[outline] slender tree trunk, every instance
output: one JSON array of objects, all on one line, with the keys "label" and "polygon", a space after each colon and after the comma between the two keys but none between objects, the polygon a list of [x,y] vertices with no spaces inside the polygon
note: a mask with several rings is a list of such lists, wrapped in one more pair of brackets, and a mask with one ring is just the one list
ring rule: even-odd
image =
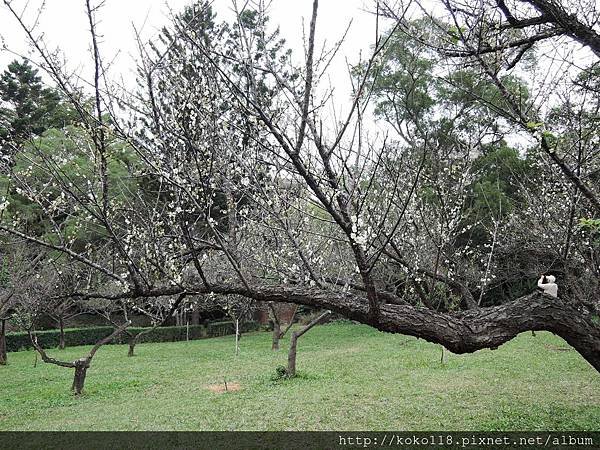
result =
[{"label": "slender tree trunk", "polygon": [[291,336],[289,352],[288,353],[288,366],[286,372],[287,377],[291,378],[296,376],[296,367],[297,345],[297,340],[303,335],[316,325],[321,322],[324,318],[331,314],[331,312],[327,311],[312,321],[308,325],[298,332],[293,332]]},{"label": "slender tree trunk", "polygon": [[131,357],[135,356],[134,349],[135,351],[135,346],[137,342],[136,335],[129,340],[128,347],[128,352],[127,356],[130,357]]},{"label": "slender tree trunk", "polygon": [[75,395],[80,395],[83,391],[87,371],[90,362],[88,358],[82,358],[74,361],[75,367],[75,371],[74,378],[72,386],[72,391],[73,389]]},{"label": "slender tree trunk", "polygon": [[236,326],[235,333],[235,351],[236,357],[239,353],[239,336],[240,338],[239,331],[239,319],[236,318],[235,323],[235,328]]},{"label": "slender tree trunk", "polygon": [[297,345],[297,341],[299,337],[298,333],[294,331],[291,336],[290,342],[290,346],[288,354],[288,358],[287,377],[291,378],[296,376],[296,367]]},{"label": "slender tree trunk", "polygon": [[6,319],[1,319],[0,324],[0,365],[5,365],[7,364],[7,360],[6,337]]},{"label": "slender tree trunk", "polygon": [[276,351],[280,349],[280,345],[279,343],[281,336],[281,328],[278,322],[274,322],[272,338],[272,351]]},{"label": "slender tree trunk", "polygon": [[64,325],[64,321],[63,317],[60,317],[59,320],[60,335],[59,336],[59,348],[60,350],[64,350],[66,346],[65,341]]}]

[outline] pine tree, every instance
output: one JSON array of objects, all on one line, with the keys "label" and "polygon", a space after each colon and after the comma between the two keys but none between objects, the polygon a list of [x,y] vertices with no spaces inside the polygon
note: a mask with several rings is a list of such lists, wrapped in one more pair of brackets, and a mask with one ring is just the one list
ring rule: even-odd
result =
[{"label": "pine tree", "polygon": [[58,91],[44,86],[37,70],[26,59],[21,62],[15,60],[9,64],[7,68],[0,77],[0,147],[3,159],[10,159],[25,140],[40,135],[49,128],[61,128],[74,121],[74,113],[63,101]]}]

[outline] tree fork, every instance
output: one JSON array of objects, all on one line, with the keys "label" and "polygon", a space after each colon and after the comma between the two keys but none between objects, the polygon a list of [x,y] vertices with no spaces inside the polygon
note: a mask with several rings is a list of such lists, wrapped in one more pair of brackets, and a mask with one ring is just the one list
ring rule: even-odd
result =
[{"label": "tree fork", "polygon": [[330,310],[325,312],[308,324],[308,325],[298,332],[293,332],[291,336],[289,353],[288,354],[288,366],[286,372],[287,377],[291,378],[296,376],[296,367],[297,345],[297,340],[312,328],[321,322],[325,318],[331,314]]},{"label": "tree fork", "polygon": [[287,326],[283,330],[279,315],[275,307],[271,304],[269,304],[273,317],[272,351],[276,351],[280,349],[280,340],[285,336],[292,326],[294,322],[294,319],[298,310],[298,304],[294,305],[294,309]]},{"label": "tree fork", "polygon": [[29,336],[33,346],[36,351],[40,355],[42,360],[46,363],[57,365],[63,367],[75,369],[73,382],[71,388],[74,392],[75,395],[79,395],[83,392],[87,371],[95,354],[101,346],[109,342],[115,337],[126,330],[131,324],[130,320],[117,328],[110,334],[96,343],[88,355],[71,362],[61,361],[47,355],[44,349],[39,344],[36,337],[30,329]]}]

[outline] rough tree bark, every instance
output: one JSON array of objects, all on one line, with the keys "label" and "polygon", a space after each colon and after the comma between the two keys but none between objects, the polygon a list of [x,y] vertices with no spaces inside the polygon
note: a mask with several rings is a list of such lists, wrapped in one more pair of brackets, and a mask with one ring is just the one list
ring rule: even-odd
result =
[{"label": "rough tree bark", "polygon": [[35,350],[40,354],[41,358],[44,362],[68,368],[74,369],[74,377],[71,389],[73,390],[75,395],[79,395],[83,392],[87,371],[95,354],[101,346],[109,342],[115,337],[126,330],[131,324],[130,320],[116,329],[108,336],[102,339],[96,343],[87,356],[78,359],[72,362],[61,361],[50,357],[46,354],[44,349],[38,344],[37,337],[30,331],[29,333],[32,344]]},{"label": "rough tree bark", "polygon": [[[244,285],[221,283],[208,286],[199,285],[185,291],[187,295],[212,293],[224,295],[241,295],[258,301],[294,303],[331,310],[348,318],[371,326],[382,331],[413,336],[444,346],[448,350],[456,354],[472,353],[482,349],[495,349],[526,331],[549,331],[563,338],[591,364],[600,373],[600,327],[597,316],[582,311],[580,303],[566,298],[554,298],[536,292],[498,306],[448,313],[440,312],[422,307],[403,304],[381,304],[381,316],[374,322],[368,312],[369,304],[367,299],[352,292],[336,292],[320,288],[297,285]],[[140,292],[128,292],[112,295],[94,292],[76,294],[82,298],[102,298],[115,300],[125,298],[139,297]],[[181,286],[144,291],[143,295],[151,297],[181,293]]]},{"label": "rough tree bark", "polygon": [[591,315],[581,312],[576,302],[570,302],[563,298],[550,297],[537,292],[498,306],[451,313],[445,313],[409,305],[387,304],[381,306],[381,315],[375,323],[368,314],[369,304],[364,298],[351,293],[337,293],[316,288],[288,286],[253,286],[248,290],[242,286],[224,285],[218,286],[212,285],[210,290],[224,294],[231,293],[248,296],[260,301],[283,301],[330,309],[352,320],[367,324],[382,331],[410,335],[441,345],[456,354],[471,353],[484,348],[495,349],[525,331],[549,331],[561,337],[583,356],[600,373],[600,327]]},{"label": "rough tree bark", "polygon": [[293,332],[291,336],[289,353],[288,354],[288,366],[286,372],[287,377],[291,378],[296,376],[296,367],[297,345],[297,340],[303,335],[320,322],[325,318],[331,314],[331,312],[327,311],[312,321],[308,325],[298,332]]}]

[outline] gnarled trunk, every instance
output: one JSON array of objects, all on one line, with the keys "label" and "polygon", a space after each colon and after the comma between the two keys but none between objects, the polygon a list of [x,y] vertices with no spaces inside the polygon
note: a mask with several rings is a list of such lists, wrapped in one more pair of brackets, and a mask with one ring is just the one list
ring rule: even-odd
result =
[{"label": "gnarled trunk", "polygon": [[394,305],[393,309],[386,305],[382,320],[374,326],[380,330],[410,335],[443,345],[449,350],[458,354],[471,353],[484,348],[495,349],[525,331],[549,331],[561,337],[580,353],[596,370],[600,372],[600,325],[596,324],[591,315],[580,312],[576,306],[561,299],[535,293],[506,304],[494,307],[451,314],[445,314],[427,310]]},{"label": "gnarled trunk", "polygon": [[34,333],[30,329],[29,333],[30,339],[35,350],[41,357],[44,362],[67,368],[71,368],[75,370],[74,377],[71,389],[73,390],[75,395],[79,395],[83,392],[87,371],[90,366],[92,360],[98,349],[126,330],[132,323],[128,321],[117,328],[109,335],[97,342],[90,351],[88,355],[71,362],[58,360],[47,355],[44,349],[40,346]]},{"label": "gnarled trunk", "polygon": [[495,349],[526,331],[549,331],[561,337],[580,353],[596,370],[600,372],[600,325],[597,317],[579,308],[580,304],[566,299],[547,296],[537,292],[498,306],[450,313],[444,313],[417,306],[398,304],[381,304],[379,317],[374,322],[369,312],[369,303],[362,297],[351,292],[335,292],[314,287],[294,286],[244,286],[224,284],[210,286],[211,293],[244,295],[259,301],[288,302],[330,309],[352,320],[367,324],[382,331],[410,335],[441,345],[455,354],[471,353],[486,348]]},{"label": "gnarled trunk", "polygon": [[[194,286],[195,294],[210,293],[228,295],[240,295],[264,302],[283,302],[299,304],[331,310],[350,319],[369,325],[382,331],[414,336],[443,346],[448,350],[457,354],[471,353],[485,348],[494,349],[516,337],[520,333],[530,331],[549,331],[563,338],[600,373],[600,320],[579,303],[565,298],[550,297],[537,292],[498,306],[446,313],[407,304],[381,304],[377,320],[372,320],[367,299],[353,292],[342,292],[299,285],[248,285],[221,283],[208,286]],[[151,297],[182,294],[180,286],[146,291],[144,295]],[[87,295],[101,298],[103,294],[95,293]]]}]

